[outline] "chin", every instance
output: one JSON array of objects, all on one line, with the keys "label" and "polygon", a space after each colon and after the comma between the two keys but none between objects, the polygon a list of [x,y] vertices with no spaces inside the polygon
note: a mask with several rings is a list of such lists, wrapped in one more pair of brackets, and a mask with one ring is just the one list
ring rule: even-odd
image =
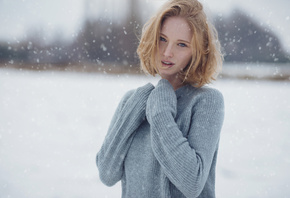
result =
[{"label": "chin", "polygon": [[177,78],[177,74],[173,73],[175,74],[163,72],[160,72],[159,75],[164,79],[170,80],[171,79]]}]

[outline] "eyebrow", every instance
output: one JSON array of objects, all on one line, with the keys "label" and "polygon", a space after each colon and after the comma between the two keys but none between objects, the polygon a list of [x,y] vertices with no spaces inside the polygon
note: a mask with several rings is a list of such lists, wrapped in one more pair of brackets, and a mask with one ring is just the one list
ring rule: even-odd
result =
[{"label": "eyebrow", "polygon": [[[189,44],[192,42],[190,42],[182,39],[178,39],[177,41],[182,42]],[[165,34],[160,32],[160,35],[165,37],[168,38]]]}]

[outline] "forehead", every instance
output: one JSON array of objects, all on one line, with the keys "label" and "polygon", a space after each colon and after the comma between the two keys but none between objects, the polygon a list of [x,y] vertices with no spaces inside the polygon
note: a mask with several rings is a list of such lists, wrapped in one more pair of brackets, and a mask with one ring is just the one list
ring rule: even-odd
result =
[{"label": "forehead", "polygon": [[166,19],[165,20],[162,25],[161,29],[161,33],[166,35],[167,36],[178,37],[178,39],[183,39],[190,40],[192,35],[192,32],[190,27],[187,21],[183,18],[174,16],[175,17],[170,17]]}]

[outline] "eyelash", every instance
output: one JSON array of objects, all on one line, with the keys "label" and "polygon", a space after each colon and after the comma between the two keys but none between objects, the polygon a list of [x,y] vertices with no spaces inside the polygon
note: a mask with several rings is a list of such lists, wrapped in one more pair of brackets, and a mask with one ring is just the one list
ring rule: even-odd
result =
[{"label": "eyelash", "polygon": [[[182,47],[186,47],[188,46],[184,43],[178,43],[178,46]],[[167,41],[164,37],[160,36],[160,41],[164,42],[168,42]]]},{"label": "eyelash", "polygon": [[181,47],[187,47],[187,45],[183,43],[182,43],[177,44]]},{"label": "eyelash", "polygon": [[167,41],[164,37],[160,36],[160,41],[166,42]]}]

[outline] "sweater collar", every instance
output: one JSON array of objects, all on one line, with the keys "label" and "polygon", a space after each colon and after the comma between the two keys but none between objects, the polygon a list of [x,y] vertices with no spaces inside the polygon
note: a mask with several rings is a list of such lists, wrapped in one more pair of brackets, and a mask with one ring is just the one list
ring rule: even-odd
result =
[{"label": "sweater collar", "polygon": [[193,85],[187,84],[181,87],[176,90],[175,89],[175,93],[177,97],[178,98],[187,93],[190,88],[194,86],[191,86]]}]

